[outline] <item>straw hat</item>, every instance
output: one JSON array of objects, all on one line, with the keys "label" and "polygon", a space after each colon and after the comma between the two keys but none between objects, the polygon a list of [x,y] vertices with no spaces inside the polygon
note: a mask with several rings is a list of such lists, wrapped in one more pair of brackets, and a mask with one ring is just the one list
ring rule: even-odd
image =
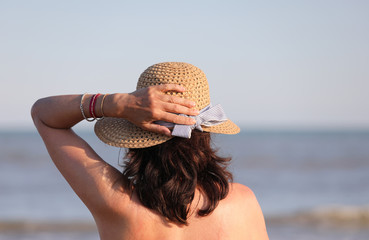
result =
[{"label": "straw hat", "polygon": [[[176,62],[166,62],[152,65],[144,71],[139,78],[137,85],[137,89],[145,88],[150,86],[164,84],[178,84],[186,87],[186,92],[180,93],[169,92],[168,94],[176,95],[196,102],[196,107],[199,111],[210,104],[209,86],[205,74],[198,68],[188,63]],[[173,138],[141,129],[125,119],[119,118],[113,118],[105,117],[95,123],[95,132],[99,139],[112,146],[128,148],[144,148],[160,144]],[[203,131],[216,133],[229,134],[235,134],[240,131],[239,127],[230,120],[224,122],[210,127],[202,126]]]}]

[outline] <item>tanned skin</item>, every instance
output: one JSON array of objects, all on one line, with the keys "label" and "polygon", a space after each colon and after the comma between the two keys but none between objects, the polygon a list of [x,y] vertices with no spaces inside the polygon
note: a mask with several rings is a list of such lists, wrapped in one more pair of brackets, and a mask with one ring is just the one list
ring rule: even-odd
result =
[{"label": "tanned skin", "polygon": [[[251,190],[242,184],[232,184],[228,195],[209,216],[201,217],[196,215],[197,210],[206,206],[206,198],[197,190],[192,204],[187,226],[168,222],[165,218],[143,206],[138,199],[135,193],[131,196],[123,186],[122,179],[122,173],[107,163],[81,138],[71,128],[83,120],[80,108],[81,95],[65,95],[63,96],[54,96],[40,99],[32,106],[32,116],[36,127],[43,140],[52,159],[58,169],[75,192],[88,208],[94,217],[100,236],[101,240],[128,240],[139,239],[150,240],[181,239],[186,240],[190,239],[213,240],[219,239],[262,240],[268,239],[262,212],[255,196]],[[171,132],[168,128],[155,124],[155,121],[160,120],[182,124],[194,124],[194,119],[177,115],[176,113],[182,113],[188,115],[197,115],[198,111],[194,109],[196,103],[182,98],[165,94],[168,91],[185,92],[184,88],[178,85],[166,84],[142,89],[129,94],[122,93],[106,95],[103,112],[105,116],[124,118],[144,129],[170,136]],[[84,113],[89,117],[88,104],[84,104]],[[85,103],[89,102],[93,95],[85,95]],[[97,107],[96,112],[98,118],[102,116],[101,109]],[[102,100],[102,96],[97,99],[96,106],[100,106]]]}]

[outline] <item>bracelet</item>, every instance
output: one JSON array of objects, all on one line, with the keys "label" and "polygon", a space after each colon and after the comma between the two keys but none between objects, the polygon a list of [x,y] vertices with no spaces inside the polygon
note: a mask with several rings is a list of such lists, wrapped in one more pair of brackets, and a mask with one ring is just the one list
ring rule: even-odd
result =
[{"label": "bracelet", "polygon": [[90,100],[89,107],[89,112],[91,117],[95,120],[96,118],[93,116],[92,109],[93,98],[95,97],[95,93],[94,96],[93,94]]},{"label": "bracelet", "polygon": [[96,94],[95,94],[91,97],[89,105],[89,110],[90,116],[94,119],[92,120],[96,120],[96,117],[94,113],[94,105],[93,107],[94,100],[96,96]]},{"label": "bracelet", "polygon": [[108,94],[104,94],[101,104],[100,108],[101,108],[102,117],[105,117],[103,110],[103,106],[105,98]]},{"label": "bracelet", "polygon": [[96,119],[88,119],[85,115],[83,108],[83,100],[85,96],[87,93],[85,93],[81,96],[80,107],[81,113],[84,119],[90,122],[94,121]]},{"label": "bracelet", "polygon": [[94,119],[98,119],[97,118],[95,110],[96,103],[98,98],[101,94],[99,93],[97,94],[95,94],[91,100],[90,106],[91,106],[90,110],[91,114]]}]

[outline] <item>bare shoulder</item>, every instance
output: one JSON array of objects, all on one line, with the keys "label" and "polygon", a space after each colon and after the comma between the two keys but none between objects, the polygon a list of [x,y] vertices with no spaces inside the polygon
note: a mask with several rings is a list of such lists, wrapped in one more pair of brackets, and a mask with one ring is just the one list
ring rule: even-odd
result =
[{"label": "bare shoulder", "polygon": [[248,187],[242,184],[238,183],[230,183],[230,194],[233,194],[235,198],[236,197],[247,198],[251,198],[256,200],[256,198],[252,190]]},{"label": "bare shoulder", "polygon": [[248,187],[244,185],[237,183],[231,183],[229,194],[225,200],[227,211],[231,211],[233,216],[231,220],[235,220],[234,224],[241,225],[243,226],[244,233],[248,236],[246,239],[252,238],[253,239],[268,239],[265,223],[264,217],[261,208],[255,195],[253,191]]},{"label": "bare shoulder", "polygon": [[256,197],[253,191],[248,187],[242,184],[236,183],[230,183],[230,188],[229,193],[226,199],[227,202],[237,207],[238,208],[242,207],[241,208],[245,207],[248,208],[252,206],[253,205],[258,205],[258,202]]},{"label": "bare shoulder", "polygon": [[230,200],[234,206],[241,210],[247,210],[247,212],[261,212],[260,206],[256,197],[253,191],[248,187],[244,185],[237,183],[231,183],[230,187],[229,196]]}]

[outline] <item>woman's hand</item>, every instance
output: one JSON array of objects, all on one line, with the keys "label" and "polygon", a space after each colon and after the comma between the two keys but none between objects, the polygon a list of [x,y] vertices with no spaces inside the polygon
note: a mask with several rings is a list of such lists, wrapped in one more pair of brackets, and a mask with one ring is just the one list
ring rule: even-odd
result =
[{"label": "woman's hand", "polygon": [[182,92],[186,90],[179,85],[171,84],[167,84],[163,85],[151,86],[150,87],[138,90],[129,94],[112,94],[104,106],[104,113],[108,116],[119,117],[124,118],[136,125],[146,130],[170,136],[171,134],[170,130],[166,127],[154,123],[159,120],[163,121],[172,122],[178,124],[190,125],[195,123],[194,119],[188,117],[180,116],[177,114],[196,115],[200,112],[194,108],[196,103],[187,99],[171,95],[165,94],[167,91]]}]

